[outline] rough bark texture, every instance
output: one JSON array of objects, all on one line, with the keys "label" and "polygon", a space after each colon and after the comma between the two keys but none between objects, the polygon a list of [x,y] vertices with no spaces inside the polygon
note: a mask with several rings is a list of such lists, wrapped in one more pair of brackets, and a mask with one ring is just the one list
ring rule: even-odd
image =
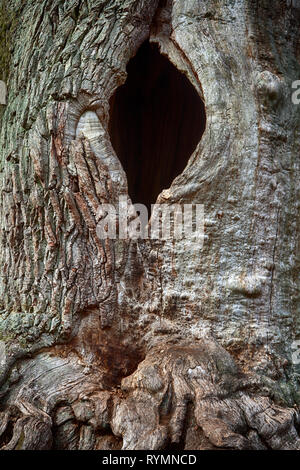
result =
[{"label": "rough bark texture", "polygon": [[[242,449],[300,449],[299,428],[299,369],[291,363],[291,342],[299,336],[299,179],[300,109],[291,102],[291,83],[300,77],[299,2],[282,0],[85,0],[6,0],[4,7],[12,18],[8,61],[8,104],[2,113],[0,138],[1,146],[0,280],[1,384],[0,446],[4,449],[201,449],[225,448]],[[161,202],[201,203],[205,205],[205,239],[203,249],[192,239],[174,241],[124,240],[102,242],[96,235],[97,209],[102,202],[117,202],[119,195],[127,195],[126,176],[111,145],[108,129],[110,97],[126,79],[126,65],[149,36],[177,68],[184,72],[205,102],[207,129],[183,173],[158,197]],[[92,110],[98,132],[90,139],[75,131],[84,112]]]}]

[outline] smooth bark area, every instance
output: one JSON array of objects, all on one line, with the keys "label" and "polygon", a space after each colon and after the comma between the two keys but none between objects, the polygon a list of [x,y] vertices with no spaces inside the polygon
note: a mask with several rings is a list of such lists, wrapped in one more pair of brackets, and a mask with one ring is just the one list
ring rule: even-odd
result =
[{"label": "smooth bark area", "polygon": [[[5,63],[8,89],[7,106],[1,110],[0,153],[1,164],[0,185],[0,381],[0,448],[9,449],[300,449],[299,428],[299,366],[292,363],[292,342],[299,338],[299,184],[300,110],[292,101],[292,81],[300,79],[300,9],[297,1],[241,0],[122,0],[6,0],[5,7],[13,34],[6,35]],[[127,177],[111,141],[109,125],[113,95],[126,82],[128,64],[146,40],[156,44],[169,62],[184,74],[205,104],[206,129],[183,171],[158,195],[158,202],[205,204],[205,237],[203,249],[197,238],[178,240],[100,240],[96,232],[101,203],[118,204],[119,196],[128,196]],[[156,160],[158,176],[165,160]],[[6,21],[1,8],[0,19]]]}]

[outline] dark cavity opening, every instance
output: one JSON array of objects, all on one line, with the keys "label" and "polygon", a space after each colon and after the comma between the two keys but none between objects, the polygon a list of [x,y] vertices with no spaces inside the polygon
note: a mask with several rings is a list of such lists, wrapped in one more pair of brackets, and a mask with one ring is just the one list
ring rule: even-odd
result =
[{"label": "dark cavity opening", "polygon": [[128,190],[133,203],[141,203],[146,205],[149,211],[161,191],[169,187],[176,176],[182,173],[190,157],[200,140],[205,129],[206,119],[204,104],[197,92],[187,77],[176,68],[167,58],[160,54],[158,46],[147,41],[142,45],[137,54],[128,64],[127,69],[128,75],[126,83],[117,89],[110,103],[110,118],[109,129],[112,145],[122,164],[128,179]]}]

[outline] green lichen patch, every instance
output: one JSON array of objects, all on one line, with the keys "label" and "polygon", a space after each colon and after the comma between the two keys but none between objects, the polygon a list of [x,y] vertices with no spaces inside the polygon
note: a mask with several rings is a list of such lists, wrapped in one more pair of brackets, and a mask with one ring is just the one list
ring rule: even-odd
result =
[{"label": "green lichen patch", "polygon": [[13,35],[15,31],[17,25],[18,17],[18,12],[13,10],[9,9],[5,0],[0,3],[0,80],[6,81],[9,75],[10,60],[11,56],[12,42]]}]

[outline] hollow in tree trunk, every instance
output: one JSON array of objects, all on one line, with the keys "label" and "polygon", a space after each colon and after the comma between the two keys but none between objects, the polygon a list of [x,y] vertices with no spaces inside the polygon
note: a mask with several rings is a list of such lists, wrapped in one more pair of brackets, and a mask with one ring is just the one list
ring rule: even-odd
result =
[{"label": "hollow in tree trunk", "polygon": [[[0,448],[8,449],[299,449],[299,366],[292,361],[292,346],[299,336],[299,107],[292,103],[292,82],[300,78],[299,2],[259,0],[164,0],[39,0],[5,0],[0,10],[1,29],[2,78],[8,86],[7,106],[1,109],[0,240],[0,377],[1,381]],[[117,206],[120,196],[135,203],[204,204],[205,240],[194,238],[172,239],[100,239],[97,231],[102,203]]]}]

